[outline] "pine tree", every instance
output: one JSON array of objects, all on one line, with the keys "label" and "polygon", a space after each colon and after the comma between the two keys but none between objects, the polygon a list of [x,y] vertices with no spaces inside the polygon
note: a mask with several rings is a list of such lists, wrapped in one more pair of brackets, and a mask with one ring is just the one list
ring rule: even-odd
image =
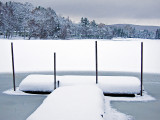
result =
[{"label": "pine tree", "polygon": [[160,29],[158,29],[157,28],[156,33],[155,39],[160,39]]},{"label": "pine tree", "polygon": [[89,34],[89,26],[90,22],[89,22],[88,18],[83,18],[82,16],[80,25],[81,27],[80,26],[81,31],[80,29],[81,33],[81,37],[84,38],[88,38]]}]

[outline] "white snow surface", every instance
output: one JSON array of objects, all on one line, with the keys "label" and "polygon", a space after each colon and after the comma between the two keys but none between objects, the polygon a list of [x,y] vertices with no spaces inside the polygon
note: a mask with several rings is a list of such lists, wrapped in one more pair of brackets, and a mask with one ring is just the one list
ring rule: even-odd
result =
[{"label": "white snow surface", "polygon": [[59,82],[60,87],[66,86],[81,85],[96,85],[96,77],[94,76],[77,76],[79,75],[75,76],[71,75],[68,75],[64,76],[58,76],[57,79]]},{"label": "white snow surface", "polygon": [[[140,81],[139,79],[135,77],[123,76],[98,76],[98,84],[99,88],[101,88],[104,93],[113,93],[122,94],[120,93],[125,94],[136,94],[140,93]],[[66,86],[71,85],[69,86],[75,85],[92,84],[90,85],[95,84],[96,84],[96,77],[94,76],[59,76],[58,78],[60,82],[60,86]]]},{"label": "white snow surface", "polygon": [[[120,112],[121,111],[118,111],[111,106],[110,102],[113,101],[119,101],[134,102],[144,102],[156,100],[155,98],[147,94],[147,92],[143,92],[143,96],[139,96],[137,95],[134,97],[113,97],[105,96],[105,106],[104,104],[105,109],[104,120],[132,120],[133,118],[132,116],[128,115],[125,114]],[[15,92],[14,90],[13,92],[13,89],[10,89],[3,92],[4,94],[13,95],[36,95],[38,94],[31,94],[25,93],[21,91],[19,91],[18,87]],[[39,96],[39,94],[37,95]],[[64,99],[65,101],[65,98]]]},{"label": "white snow surface", "polygon": [[105,100],[106,99],[110,101],[120,101],[133,102],[142,102],[140,101],[146,102],[156,100],[155,98],[149,95],[148,95],[146,91],[143,91],[143,95],[142,96],[138,95],[135,95],[135,97],[113,97],[105,96]]},{"label": "white snow surface", "polygon": [[[98,76],[98,84],[99,88],[101,88],[104,93],[108,93],[123,94],[136,94],[140,93],[140,81],[139,79],[135,77],[119,76]],[[54,88],[54,76],[52,75],[40,75],[32,74],[28,76],[20,83],[19,88],[22,91],[35,91],[48,92],[52,92]],[[59,81],[59,86],[61,87],[65,86],[84,85],[96,85],[96,77],[94,76],[57,76],[57,80]]]},{"label": "white snow surface", "polygon": [[[37,71],[53,71],[53,66],[54,61],[53,54],[55,51],[57,54],[57,71],[95,71],[95,40],[0,40],[0,57],[1,55],[0,64],[0,72],[12,72],[11,58],[11,54],[10,43],[13,42],[14,44],[15,68],[16,72]],[[158,54],[160,50],[160,40],[132,39],[126,39],[120,38],[117,40],[116,38],[112,40],[98,40],[97,38],[98,44],[98,66],[99,71],[119,71],[136,72],[140,72],[140,66],[141,60],[140,56],[141,50],[140,46],[142,41],[144,42],[144,72],[155,73],[160,73],[160,63],[159,65],[160,58],[160,54]]]},{"label": "white snow surface", "polygon": [[98,84],[100,88],[101,88],[104,93],[113,93],[122,94],[120,93],[125,94],[139,94],[141,89],[140,90],[140,86],[141,84],[139,79],[135,77],[125,76],[100,76],[99,78],[99,82]]},{"label": "white snow surface", "polygon": [[[104,106],[104,110],[105,108],[104,120],[132,120],[133,118],[132,116],[128,115],[125,114],[120,112],[113,108],[112,107],[110,103],[112,101],[120,101],[133,102],[137,101],[141,102],[145,102],[155,100],[155,98],[147,94],[147,92],[143,92],[143,96],[136,95],[135,97],[113,97],[105,96],[105,105],[101,108],[103,109]],[[39,113],[41,117],[41,112],[46,113],[46,111],[49,111],[49,114],[47,113],[48,115],[51,114],[55,114],[55,112],[52,113],[51,110],[52,100],[50,101],[51,103],[48,102],[50,100],[45,100],[41,106],[28,118],[29,120],[32,119],[37,119],[39,120]],[[81,91],[75,91],[75,93],[72,89],[71,92],[75,95],[70,95],[73,97],[71,98],[70,99],[74,98],[79,100],[75,101],[74,100],[74,104],[78,104],[76,102],[83,99],[85,100],[85,99],[89,100],[88,98],[90,97],[91,99],[90,95],[91,93],[92,99],[91,101],[88,101],[89,103],[98,99],[100,100],[98,104],[96,105],[100,105],[102,103],[100,99],[103,96],[96,96],[97,94],[97,92],[96,91],[95,96],[98,97],[100,98],[95,98],[93,97],[94,93],[91,92],[95,92],[95,90],[89,91],[91,90],[90,87],[88,92],[88,87],[87,89],[86,87],[87,91],[86,89],[85,93],[87,92],[88,95],[84,94],[86,95],[85,98],[83,98],[78,94],[77,93]],[[13,91],[13,89],[10,89],[3,92],[4,93],[10,95],[37,95],[35,94],[28,94],[21,91],[17,88],[16,91]],[[60,102],[57,101],[60,105],[60,107],[66,107],[66,105],[69,107],[68,103],[66,104],[66,100],[69,101],[68,95],[69,93],[66,94],[66,90],[65,89],[65,94],[61,93],[60,95],[63,95],[60,97],[64,100],[58,101]],[[78,85],[76,86],[68,86],[67,89],[71,87],[79,87]],[[61,87],[57,89],[67,88],[65,87]],[[67,111],[63,111],[65,114],[66,116],[67,112]],[[78,112],[81,112],[79,108],[79,110],[76,109]],[[93,109],[95,109],[95,105],[94,104]],[[99,107],[98,110],[100,110],[101,111]],[[59,94],[60,92],[56,93]],[[49,103],[44,102],[46,101]],[[78,98],[75,97],[79,96],[78,97]],[[59,96],[58,100],[60,98]],[[62,103],[62,104],[60,103],[61,101]],[[56,107],[58,107],[57,104]],[[87,111],[89,109],[88,107]],[[53,94],[55,91],[52,93]],[[55,103],[55,100],[53,100],[54,101]],[[69,109],[71,110],[70,107]],[[50,119],[52,118],[47,118]],[[70,110],[69,112],[71,112]],[[80,114],[82,113],[78,113]],[[43,105],[44,104],[46,105]],[[49,104],[51,105],[48,105]],[[43,106],[45,107],[42,107]]]},{"label": "white snow surface", "polygon": [[[149,95],[148,94],[146,91],[143,91],[143,96],[137,95],[134,97],[112,97],[106,96],[104,97],[108,99],[106,100],[113,101],[120,101],[135,102],[135,101],[144,102],[156,100],[155,98]],[[38,95],[38,96],[41,94],[32,94],[26,93],[22,91],[19,90],[19,87],[17,87],[15,92],[13,89],[9,89],[3,92],[4,94],[11,95],[20,95],[18,96],[25,95]],[[43,96],[45,95],[43,94],[42,94]],[[46,94],[45,96],[47,96]]]},{"label": "white snow surface", "polygon": [[112,108],[111,104],[109,103],[111,102],[110,99],[109,100],[106,96],[105,99],[105,112],[104,119],[107,120],[133,120],[133,117],[129,115],[127,115],[116,110],[117,109]]},{"label": "white snow surface", "polygon": [[3,92],[4,94],[11,95],[24,96],[31,96],[35,95],[38,96],[42,95],[43,96],[47,96],[47,93],[46,95],[42,94],[34,94],[26,93],[20,90],[19,91],[19,87],[16,87],[16,91],[15,92],[13,88],[11,89],[9,89]]},{"label": "white snow surface", "polygon": [[22,91],[33,91],[48,92],[52,92],[54,89],[54,76],[52,75],[44,75],[32,74],[34,75],[29,75],[23,80],[22,81],[19,86],[19,89]]},{"label": "white snow surface", "polygon": [[105,112],[104,119],[107,120],[134,120],[133,116],[122,113],[112,107],[111,104],[112,101],[117,101],[132,102],[146,102],[156,100],[155,98],[147,94],[148,93],[144,91],[143,94],[143,96],[136,95],[135,97],[113,97],[105,96]]},{"label": "white snow surface", "polygon": [[103,93],[97,86],[89,85],[84,85],[82,86],[73,86],[61,87],[52,92],[43,102],[37,110],[26,119],[28,120],[103,120],[102,115],[104,116],[104,98]]}]

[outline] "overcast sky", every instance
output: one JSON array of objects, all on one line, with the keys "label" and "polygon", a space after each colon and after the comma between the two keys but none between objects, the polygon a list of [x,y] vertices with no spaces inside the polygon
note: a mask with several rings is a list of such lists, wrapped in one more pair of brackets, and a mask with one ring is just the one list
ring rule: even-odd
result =
[{"label": "overcast sky", "polygon": [[[56,11],[56,13],[66,17],[68,16],[75,22],[79,22],[81,17],[86,17],[90,19],[88,20],[94,20],[99,23],[101,22],[107,24],[119,24],[123,23],[128,24],[150,25],[156,25],[160,26],[160,0],[13,0],[11,1],[20,2],[27,2],[31,3],[35,6],[51,7],[52,8]],[[5,2],[11,0],[1,0]]]}]

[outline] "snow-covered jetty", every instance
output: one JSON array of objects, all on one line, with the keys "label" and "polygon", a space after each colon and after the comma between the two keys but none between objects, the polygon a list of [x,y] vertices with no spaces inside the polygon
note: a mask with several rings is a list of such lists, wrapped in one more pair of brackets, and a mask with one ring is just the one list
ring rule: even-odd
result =
[{"label": "snow-covered jetty", "polygon": [[[102,89],[103,93],[110,94],[140,94],[140,86],[141,84],[139,79],[135,77],[123,76],[98,76],[98,81],[97,86]],[[96,84],[96,80],[95,76],[63,76],[59,77],[59,85],[60,87],[63,86],[81,85],[91,85]]]},{"label": "snow-covered jetty", "polygon": [[[67,77],[65,76],[58,78],[58,76],[56,76],[56,53],[54,53],[54,76],[34,76],[36,75],[29,76],[23,80],[21,84],[20,85],[20,90],[24,91],[25,92],[52,92],[56,87],[57,86],[56,77],[59,79],[58,83],[60,83],[60,86],[85,84],[95,84],[99,86],[103,91],[104,93],[109,94],[140,94],[142,97],[143,75],[143,42],[141,42],[141,51],[138,52],[141,53],[141,67],[139,66],[141,69],[141,80],[135,77],[109,76],[105,76],[103,77],[98,75],[98,54],[102,52],[98,52],[98,47],[97,42],[96,40],[95,42],[95,65],[96,69],[95,74],[96,75],[95,78],[92,76],[71,76]],[[13,78],[13,82],[14,90],[15,92],[15,79],[14,60],[13,47],[13,43],[11,43],[12,57]],[[82,54],[84,57],[84,53],[86,53],[86,51],[81,51],[84,44],[79,48],[80,54]],[[60,52],[63,57],[62,56],[63,59],[62,60],[66,59],[65,54],[65,50],[64,52]],[[73,66],[77,66],[76,68],[80,69],[81,64],[78,63]],[[93,64],[93,59],[89,59],[91,60],[85,63],[89,64],[92,61]],[[99,49],[100,49],[106,46],[103,46],[102,43],[104,42],[101,42],[100,45],[101,46]],[[71,53],[74,51],[72,50],[77,50],[77,48],[72,48],[70,52]],[[74,44],[78,46],[75,47],[79,47],[79,43]],[[90,47],[93,48],[89,50],[94,51],[94,47]],[[104,62],[99,62],[101,64],[107,63],[103,61]],[[137,54],[136,56],[133,56],[133,58],[137,58]],[[90,55],[90,53],[88,54],[87,52],[86,56]],[[78,55],[79,56],[78,52],[74,55]],[[64,66],[63,64],[61,65],[57,65],[60,66]],[[72,45],[73,47],[73,43],[69,45]],[[74,60],[75,61],[70,64],[72,64],[76,61]],[[93,46],[93,43],[90,45]],[[103,54],[100,54],[101,58],[102,57],[101,55]],[[124,50],[122,53],[124,54]],[[90,67],[86,68],[89,69]],[[92,57],[94,55],[93,53]],[[68,55],[67,58],[69,58]],[[60,60],[60,58],[57,59]],[[62,62],[60,63],[65,63],[63,62]],[[88,49],[88,44],[87,47]],[[63,47],[62,45],[61,48]],[[104,55],[103,58],[104,60]],[[86,64],[85,67],[87,66]]]},{"label": "snow-covered jetty", "polygon": [[29,116],[27,120],[72,120],[103,120],[104,114],[104,98],[102,90],[100,89],[96,86],[89,85],[85,86],[73,86],[61,87],[52,92],[43,102],[40,106],[34,113]]},{"label": "snow-covered jetty", "polygon": [[[103,93],[108,94],[140,94],[141,88],[141,84],[139,79],[135,77],[119,76],[99,76],[98,79],[98,84],[96,84],[96,80],[95,76],[57,76],[57,80],[59,81],[59,85],[58,86],[56,82],[56,86],[62,87],[66,86],[85,85],[97,85],[101,90],[102,88]],[[27,76],[21,83],[20,82],[19,88],[21,91],[28,92],[52,92],[54,89],[54,76],[52,75],[33,75],[35,74]]]}]

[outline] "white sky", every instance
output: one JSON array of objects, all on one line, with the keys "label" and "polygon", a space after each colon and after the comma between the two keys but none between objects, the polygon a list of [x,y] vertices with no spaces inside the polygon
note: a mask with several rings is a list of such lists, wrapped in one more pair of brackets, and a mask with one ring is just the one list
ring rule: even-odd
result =
[{"label": "white sky", "polygon": [[[52,8],[59,14],[66,17],[69,16],[73,21],[78,22],[79,22],[81,17],[86,17],[90,19],[91,20],[95,20],[99,23],[101,22],[107,24],[117,24],[121,23],[130,24],[149,25],[156,25],[160,26],[160,15],[159,13],[160,9],[159,4],[160,6],[160,0],[44,0],[14,0],[12,1],[19,2],[27,2],[31,3],[35,6],[51,7]],[[3,2],[10,1],[8,0],[3,0]]]}]

